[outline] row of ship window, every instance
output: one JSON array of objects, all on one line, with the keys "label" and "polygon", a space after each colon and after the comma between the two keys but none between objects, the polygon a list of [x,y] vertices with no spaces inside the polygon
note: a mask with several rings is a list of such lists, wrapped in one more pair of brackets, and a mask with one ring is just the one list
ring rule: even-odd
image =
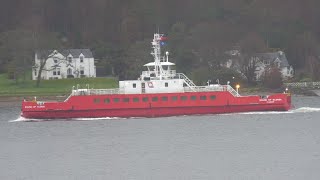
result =
[{"label": "row of ship window", "polygon": [[[180,100],[183,101],[187,101],[188,99],[188,98],[193,101],[197,100],[199,97],[199,100],[207,100],[208,98],[211,100],[215,100],[216,98],[215,94],[208,97],[204,95],[205,96],[189,96],[191,97],[185,96],[180,96]],[[164,101],[169,101],[169,99],[172,101],[178,101],[178,96],[172,96],[170,97],[164,96],[160,97],[152,97],[150,98],[152,102],[157,102],[160,100],[166,102]],[[130,98],[115,98],[109,99],[111,98],[105,98],[104,101],[104,103],[110,103],[111,101],[111,100],[116,103],[120,102],[130,102],[130,99]],[[136,97],[132,98],[131,99],[131,101],[134,102],[140,102],[140,98]],[[141,100],[143,102],[149,102],[149,97],[142,97]],[[94,103],[100,103],[100,99],[99,98],[95,98],[94,101]]]}]

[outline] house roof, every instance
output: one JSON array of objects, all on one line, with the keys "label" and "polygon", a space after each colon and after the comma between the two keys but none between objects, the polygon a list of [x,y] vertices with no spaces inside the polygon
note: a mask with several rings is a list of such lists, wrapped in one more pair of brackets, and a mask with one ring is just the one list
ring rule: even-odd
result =
[{"label": "house roof", "polygon": [[[71,54],[74,57],[79,57],[81,53],[82,55],[83,53],[84,57],[89,58],[93,58],[93,55],[90,49],[64,49],[66,50],[57,51],[60,53],[64,56],[66,57],[67,56]],[[35,52],[38,56],[40,58],[46,58],[55,50],[36,50],[36,52]]]},{"label": "house roof", "polygon": [[68,49],[66,50],[62,50],[61,53],[62,55],[67,56],[71,54],[74,57],[79,57],[81,53],[85,56],[83,57],[89,58],[93,58],[93,55],[90,49]]},{"label": "house roof", "polygon": [[260,58],[261,61],[270,61],[268,62],[272,63],[276,60],[279,59],[280,63],[280,67],[286,67],[290,66],[286,57],[285,53],[281,51],[277,51],[279,52],[264,53],[260,53],[256,55],[256,56]]}]

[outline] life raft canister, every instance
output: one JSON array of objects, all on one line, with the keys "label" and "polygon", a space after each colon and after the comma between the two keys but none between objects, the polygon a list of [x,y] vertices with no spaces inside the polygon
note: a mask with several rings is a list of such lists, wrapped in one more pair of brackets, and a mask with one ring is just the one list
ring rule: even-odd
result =
[{"label": "life raft canister", "polygon": [[149,88],[154,88],[153,83],[151,82],[149,82],[147,83]]}]

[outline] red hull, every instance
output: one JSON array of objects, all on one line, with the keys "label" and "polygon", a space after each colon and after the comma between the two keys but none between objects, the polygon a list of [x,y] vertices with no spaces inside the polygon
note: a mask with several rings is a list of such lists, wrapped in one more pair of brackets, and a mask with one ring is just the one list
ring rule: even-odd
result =
[{"label": "red hull", "polygon": [[[267,98],[262,98],[258,96],[247,96],[235,97],[226,91],[221,92],[203,92],[181,93],[144,94],[115,95],[101,95],[79,96],[73,96],[64,102],[32,102],[24,101],[22,104],[22,116],[26,118],[37,119],[53,119],[76,118],[88,118],[111,117],[150,117],[173,116],[179,115],[208,114],[230,113],[239,112],[262,111],[286,111],[290,109],[291,105],[291,97],[287,94],[278,94],[272,95]],[[148,101],[143,101],[143,98],[148,98]],[[183,100],[182,96],[186,96],[187,98]],[[177,99],[173,100],[175,96]]]}]

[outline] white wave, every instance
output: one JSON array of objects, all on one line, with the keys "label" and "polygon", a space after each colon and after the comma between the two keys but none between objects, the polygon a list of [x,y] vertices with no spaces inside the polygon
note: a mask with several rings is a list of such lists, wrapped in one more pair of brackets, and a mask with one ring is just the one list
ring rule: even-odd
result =
[{"label": "white wave", "polygon": [[[301,113],[305,113],[316,112],[320,112],[320,108],[308,107],[300,107],[302,108],[292,109],[288,111],[266,111],[250,112],[236,113],[236,114],[253,115],[263,115],[267,114],[265,115],[272,114],[284,114]],[[232,113],[228,114],[224,114],[227,115],[232,115]]]},{"label": "white wave", "polygon": [[25,122],[40,121],[45,121],[45,119],[31,119],[25,118],[20,116],[19,118],[18,116],[18,118],[14,120],[10,120],[9,122]]},{"label": "white wave", "polygon": [[69,120],[82,121],[92,121],[103,120],[107,120],[122,119],[126,119],[128,118],[113,117],[103,117],[99,118],[73,118]]},{"label": "white wave", "polygon": [[[127,119],[129,118],[112,117],[108,117],[92,118],[79,118],[63,119],[33,119],[25,118],[20,116],[19,118],[18,116],[18,118],[14,120],[10,120],[9,122],[34,122],[51,121],[91,121],[106,120],[110,120],[123,119]],[[136,117],[131,117],[134,118]]]},{"label": "white wave", "polygon": [[297,113],[301,113],[316,112],[320,112],[320,108],[308,107],[303,107],[296,109],[292,110],[293,112]]}]

